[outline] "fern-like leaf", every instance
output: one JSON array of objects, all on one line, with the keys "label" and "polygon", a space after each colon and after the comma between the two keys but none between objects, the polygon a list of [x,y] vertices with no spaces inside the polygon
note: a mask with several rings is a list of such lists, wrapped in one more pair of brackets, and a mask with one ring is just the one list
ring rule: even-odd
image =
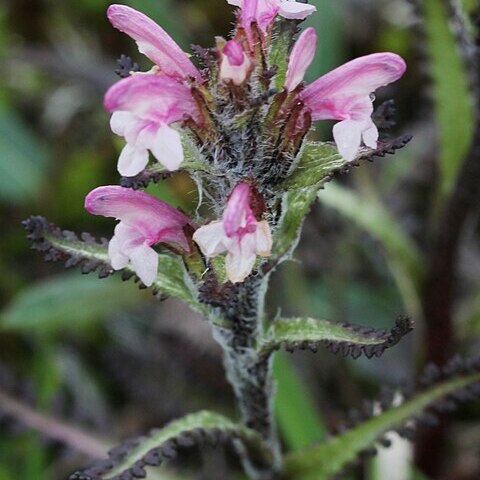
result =
[{"label": "fern-like leaf", "polygon": [[381,356],[385,350],[395,345],[408,333],[413,329],[413,323],[410,318],[401,316],[396,321],[395,325],[390,331],[384,330],[376,330],[372,328],[343,323],[336,323],[326,320],[319,320],[311,318],[301,318],[277,319],[260,345],[261,350],[267,353],[283,347],[286,351],[291,352],[298,350],[308,350],[316,352],[320,346],[324,346],[334,353],[339,352],[345,356],[351,356],[356,359],[363,354],[369,358]]},{"label": "fern-like leaf", "polygon": [[[312,448],[290,454],[286,460],[287,477],[296,480],[329,480],[340,473],[348,466],[364,456],[376,453],[375,443],[387,445],[384,435],[389,431],[394,430],[405,438],[411,438],[418,424],[431,425],[437,420],[437,414],[455,409],[458,402],[472,400],[480,395],[480,358],[463,362],[458,356],[441,369],[433,365],[427,367],[416,388],[386,391],[377,402],[366,402],[361,410],[356,410],[350,414],[351,424],[343,427],[341,433]],[[399,404],[398,398],[403,399]]]},{"label": "fern-like leaf", "polygon": [[334,177],[338,173],[346,173],[351,167],[360,165],[361,161],[371,161],[376,157],[383,157],[389,154],[394,154],[396,150],[405,146],[412,139],[409,134],[392,140],[382,140],[376,150],[365,148],[360,151],[357,159],[351,162],[347,162],[339,155],[335,146],[331,143],[313,142],[307,142],[301,152],[293,170],[282,185],[282,189],[285,191],[282,201],[282,213],[275,230],[273,256],[278,259],[288,257],[294,249],[298,240],[300,229],[305,217],[316,199],[318,190]]},{"label": "fern-like leaf", "polygon": [[338,152],[337,148],[333,143],[323,142],[307,142],[301,151],[298,163],[293,171],[286,181],[284,187],[288,190],[292,190],[301,189],[312,186],[319,186],[328,181],[337,173],[346,173],[353,166],[359,166],[361,161],[371,161],[376,157],[383,157],[389,154],[394,154],[396,150],[404,147],[411,139],[411,135],[404,135],[400,137],[392,139],[385,139],[379,142],[377,150],[365,147],[361,148],[354,161],[346,161]]},{"label": "fern-like leaf", "polygon": [[146,468],[150,466],[154,467],[174,458],[183,450],[194,446],[211,445],[226,442],[239,443],[250,452],[254,459],[261,465],[270,463],[271,459],[269,451],[260,436],[255,432],[242,425],[235,423],[223,416],[212,412],[202,411],[172,422],[162,429],[152,431],[149,435],[127,441],[109,452],[109,458],[94,465],[82,472],[77,472],[70,476],[70,480],[123,480],[147,477]]},{"label": "fern-like leaf", "polygon": [[[88,233],[82,233],[79,238],[74,232],[62,230],[49,222],[43,217],[33,216],[23,222],[33,249],[43,252],[46,261],[63,262],[67,268],[79,267],[84,274],[96,272],[101,279],[116,273],[111,266],[108,254],[108,241],[104,238],[97,240]],[[203,311],[203,307],[197,300],[195,289],[180,257],[166,254],[159,254],[159,273],[151,288],[155,296],[174,296],[183,300],[197,311]],[[140,288],[146,288],[131,268],[127,266],[122,272],[122,280],[133,278]]]}]

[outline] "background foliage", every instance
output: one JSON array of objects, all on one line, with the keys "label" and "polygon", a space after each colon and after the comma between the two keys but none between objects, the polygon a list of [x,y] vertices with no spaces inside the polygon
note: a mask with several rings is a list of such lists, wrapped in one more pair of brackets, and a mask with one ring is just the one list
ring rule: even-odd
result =
[{"label": "background foliage", "polygon": [[[116,278],[100,281],[45,264],[40,255],[31,252],[20,222],[29,215],[42,213],[64,228],[109,236],[113,226],[111,221],[89,216],[83,209],[83,196],[95,186],[117,181],[114,167],[121,142],[110,133],[107,114],[102,110],[102,94],[115,79],[115,59],[123,52],[142,62],[131,41],[111,28],[105,17],[106,1],[8,0],[0,5],[0,212],[2,223],[0,237],[0,394],[0,421],[0,480],[59,480],[92,457],[102,456],[107,446],[187,413],[208,408],[232,415],[232,395],[225,381],[218,350],[205,323],[183,305],[171,299],[162,303]],[[380,359],[345,360],[327,353],[278,356],[276,367],[279,384],[276,408],[285,446],[294,450],[325,437],[326,431],[340,426],[345,411],[378,392],[378,386],[412,378],[428,357],[435,359],[438,349],[470,355],[478,351],[480,323],[480,262],[478,208],[468,217],[456,263],[458,278],[447,336],[425,320],[424,280],[428,273],[429,241],[455,183],[473,136],[473,114],[468,73],[449,25],[446,4],[437,0],[423,0],[421,12],[405,0],[315,0],[319,13],[306,22],[319,29],[319,51],[308,76],[312,79],[350,58],[375,51],[391,50],[405,56],[410,69],[403,80],[379,93],[379,100],[396,97],[398,123],[393,132],[414,134],[414,140],[394,157],[382,159],[328,185],[310,215],[296,258],[275,275],[270,309],[289,316],[312,316],[365,324],[376,328],[389,327],[398,313],[411,313],[418,324],[414,335]],[[133,0],[125,2],[155,18],[186,49],[191,42],[210,46],[214,34],[228,33],[233,11],[223,0]],[[480,478],[480,405],[473,403],[450,418],[442,446],[446,455],[432,454],[427,462],[421,448],[429,438],[421,435],[417,460],[432,479],[463,480]],[[220,447],[192,455],[184,466],[192,478],[217,479],[241,478],[235,458]],[[164,199],[188,211],[194,209],[195,188],[186,178],[178,177],[150,188]],[[384,479],[383,452],[373,463],[361,465],[355,475]],[[398,469],[401,480],[421,475],[409,467],[408,447],[394,450],[407,467]],[[328,138],[328,129],[318,127],[318,138]],[[170,478],[174,473],[157,473],[158,478]],[[477,2],[464,0],[467,11]]]}]

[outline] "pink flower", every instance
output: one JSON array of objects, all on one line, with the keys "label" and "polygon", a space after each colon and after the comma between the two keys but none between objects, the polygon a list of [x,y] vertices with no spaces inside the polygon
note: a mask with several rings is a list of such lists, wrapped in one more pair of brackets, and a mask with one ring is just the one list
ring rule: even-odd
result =
[{"label": "pink flower", "polygon": [[327,119],[342,120],[333,127],[333,134],[340,154],[349,161],[354,159],[362,143],[371,148],[377,148],[378,131],[371,118],[373,110],[373,99],[371,94],[381,87],[389,84],[397,80],[404,74],[406,67],[404,60],[397,54],[387,52],[374,54],[361,57],[347,63],[324,75],[306,87],[304,91],[300,93],[300,98],[311,112],[313,120],[323,120]]},{"label": "pink flower", "polygon": [[220,77],[222,81],[227,82],[231,81],[235,85],[241,85],[245,80],[252,66],[252,62],[245,53],[240,43],[234,40],[230,40],[225,45],[221,54],[220,73]]},{"label": "pink flower", "polygon": [[254,20],[261,30],[265,32],[278,14],[283,17],[289,19],[295,19],[302,20],[312,13],[316,11],[316,7],[308,4],[298,2],[294,0],[226,0],[230,4],[242,8],[241,17],[243,26],[250,35],[251,24]]},{"label": "pink flower", "polygon": [[158,269],[158,254],[151,246],[160,242],[170,244],[189,252],[190,246],[183,229],[187,225],[194,227],[193,222],[185,215],[161,200],[147,193],[117,186],[103,186],[95,189],[88,194],[85,200],[85,208],[90,213],[120,220],[115,229],[115,234],[109,243],[108,252],[112,267],[116,270],[123,269],[130,263],[138,276],[146,286],[150,286],[156,278]]},{"label": "pink flower", "polygon": [[269,224],[265,221],[257,221],[250,206],[250,198],[251,190],[249,185],[245,183],[240,183],[234,189],[229,198],[221,220],[212,222],[199,228],[193,236],[193,240],[197,243],[206,257],[213,257],[224,252],[228,252],[226,258],[226,269],[229,280],[233,283],[242,282],[252,271],[257,255],[267,257],[271,254],[272,240]]},{"label": "pink flower", "polygon": [[296,42],[291,52],[288,67],[285,85],[285,88],[289,91],[293,90],[303,81],[306,71],[312,62],[315,55],[316,49],[317,36],[314,28],[310,27],[304,30]]},{"label": "pink flower", "polygon": [[136,41],[140,52],[144,54],[157,65],[163,73],[176,79],[182,81],[188,78],[192,78],[199,82],[202,82],[202,76],[198,70],[189,59],[187,55],[178,45],[161,27],[148,17],[141,13],[127,6],[114,4],[109,7],[107,11],[107,16],[114,27],[128,35]]},{"label": "pink flower", "polygon": [[113,113],[111,120],[112,131],[118,135],[125,137],[127,143],[118,159],[118,170],[121,175],[128,176],[134,176],[143,170],[149,161],[149,149],[159,162],[171,171],[178,169],[183,160],[183,153],[180,135],[177,130],[168,126],[189,116],[200,122],[200,113],[190,91],[189,87],[165,75],[133,75],[118,82],[111,87],[106,94],[104,102],[106,109]]}]

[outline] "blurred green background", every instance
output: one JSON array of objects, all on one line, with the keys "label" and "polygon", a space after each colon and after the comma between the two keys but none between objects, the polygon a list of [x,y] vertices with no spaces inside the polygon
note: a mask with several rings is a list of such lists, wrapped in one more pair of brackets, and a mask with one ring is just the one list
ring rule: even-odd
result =
[{"label": "blurred green background", "polygon": [[[61,480],[120,439],[143,432],[186,413],[208,407],[233,415],[233,396],[225,380],[218,349],[211,338],[208,325],[175,300],[159,301],[114,277],[102,281],[43,262],[40,254],[31,251],[20,222],[31,214],[42,214],[62,228],[110,237],[114,222],[89,215],[83,210],[84,195],[100,184],[117,183],[116,159],[122,144],[110,131],[102,101],[103,93],[115,80],[115,59],[125,52],[146,69],[149,63],[136,52],[134,42],[110,27],[104,13],[109,3],[98,0],[4,0],[0,5],[0,219],[0,480]],[[429,355],[429,342],[436,326],[425,327],[422,281],[432,232],[438,231],[442,209],[454,186],[473,135],[473,112],[467,72],[448,23],[443,0],[420,0],[421,12],[405,0],[315,0],[319,12],[306,22],[319,30],[319,49],[308,75],[311,80],[352,57],[388,49],[404,56],[410,68],[403,80],[378,93],[377,102],[395,97],[398,123],[391,134],[412,133],[415,139],[394,157],[380,159],[329,184],[308,219],[296,258],[274,275],[271,292],[271,310],[352,322],[388,328],[399,313],[412,313],[418,325],[414,335],[380,359],[348,361],[325,352],[278,357],[279,390],[277,412],[286,448],[296,449],[322,438],[326,430],[339,424],[349,408],[360,405],[362,397],[376,395],[380,385],[412,378]],[[478,207],[466,221],[456,266],[458,276],[451,322],[452,333],[443,348],[467,355],[478,351],[480,324],[480,254]],[[124,2],[153,17],[186,49],[191,43],[212,46],[214,35],[228,35],[233,19],[233,9],[223,0],[133,0]],[[480,479],[480,405],[473,403],[455,415],[449,425],[445,451],[432,478],[464,480]],[[182,467],[183,478],[219,480],[242,477],[233,456],[221,449],[198,452]],[[187,210],[194,207],[195,192],[192,183],[181,175],[151,188],[161,197]],[[352,478],[387,479],[380,460],[352,472]],[[407,468],[389,479],[425,478]],[[330,139],[329,130],[319,124],[318,138]],[[465,12],[472,12],[476,2],[464,0]]]}]

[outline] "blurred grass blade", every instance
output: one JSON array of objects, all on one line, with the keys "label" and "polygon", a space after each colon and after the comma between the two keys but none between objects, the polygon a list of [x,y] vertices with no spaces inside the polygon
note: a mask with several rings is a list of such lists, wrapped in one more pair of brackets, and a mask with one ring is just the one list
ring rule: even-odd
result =
[{"label": "blurred grass blade", "polygon": [[9,110],[0,103],[0,201],[23,202],[31,200],[37,196],[42,185],[46,185],[46,169],[50,160],[47,150],[41,143],[23,124],[13,111]]},{"label": "blurred grass blade", "polygon": [[427,47],[430,60],[430,70],[434,88],[434,96],[436,117],[440,150],[440,161],[441,179],[440,192],[443,197],[449,193],[456,179],[460,166],[466,155],[473,137],[474,119],[473,103],[469,89],[468,72],[449,19],[447,2],[438,0],[423,0],[423,7],[424,20],[427,39]]},{"label": "blurred grass blade", "polygon": [[324,422],[314,404],[312,396],[299,377],[291,360],[283,353],[279,353],[275,355],[274,371],[274,375],[277,382],[277,389],[275,401],[275,408],[276,416],[280,429],[281,433],[287,444],[290,450],[296,450],[307,447],[320,440],[324,437],[326,430]]},{"label": "blurred grass blade", "polygon": [[420,252],[410,238],[404,233],[386,208],[377,200],[369,196],[361,195],[336,183],[330,183],[325,189],[319,192],[318,197],[322,203],[334,209],[356,224],[381,243],[387,254],[387,261],[392,270],[400,290],[406,300],[406,304],[415,311],[419,303],[416,297],[424,274],[424,263]]},{"label": "blurred grass blade", "polygon": [[41,332],[54,332],[58,330],[62,331],[78,328],[99,320],[112,313],[133,305],[141,299],[141,295],[139,291],[115,278],[109,278],[101,281],[93,277],[82,276],[76,273],[60,275],[48,280],[37,283],[27,287],[17,295],[0,315],[0,325],[3,329],[16,330],[25,330]]},{"label": "blurred grass blade", "polygon": [[[465,374],[444,380],[427,388],[405,401],[399,406],[389,408],[377,415],[371,417],[326,442],[312,448],[290,454],[286,459],[286,471],[290,478],[297,480],[330,480],[332,476],[341,472],[364,451],[371,447],[387,432],[393,429],[401,428],[410,420],[414,418],[422,419],[422,412],[429,407],[434,406],[444,398],[452,394],[468,390],[468,395],[458,395],[450,399],[466,399],[474,396],[480,381],[480,373]],[[475,385],[475,390],[468,389]]]}]

